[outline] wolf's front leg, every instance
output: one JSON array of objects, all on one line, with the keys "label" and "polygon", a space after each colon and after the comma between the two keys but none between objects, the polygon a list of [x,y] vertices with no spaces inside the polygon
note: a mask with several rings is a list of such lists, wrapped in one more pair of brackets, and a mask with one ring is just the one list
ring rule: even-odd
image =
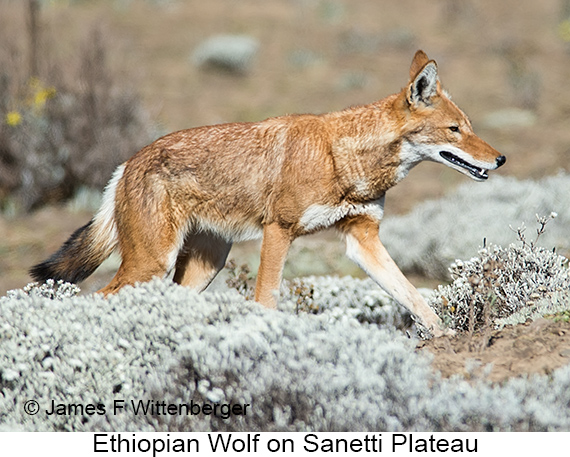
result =
[{"label": "wolf's front leg", "polygon": [[420,322],[428,328],[434,336],[440,336],[444,334],[443,325],[440,319],[428,305],[418,291],[405,277],[388,253],[379,238],[379,223],[375,220],[368,216],[358,216],[341,222],[339,227],[345,236],[348,257],[356,263],[383,289],[398,302],[419,318]]}]

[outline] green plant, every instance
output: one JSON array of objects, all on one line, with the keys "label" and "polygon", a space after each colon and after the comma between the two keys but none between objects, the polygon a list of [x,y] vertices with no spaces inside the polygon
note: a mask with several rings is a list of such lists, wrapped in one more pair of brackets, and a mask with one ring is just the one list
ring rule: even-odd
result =
[{"label": "green plant", "polygon": [[566,310],[558,312],[559,313],[545,315],[544,317],[547,318],[554,320],[556,322],[566,322],[566,323],[570,322],[570,309],[566,309]]}]

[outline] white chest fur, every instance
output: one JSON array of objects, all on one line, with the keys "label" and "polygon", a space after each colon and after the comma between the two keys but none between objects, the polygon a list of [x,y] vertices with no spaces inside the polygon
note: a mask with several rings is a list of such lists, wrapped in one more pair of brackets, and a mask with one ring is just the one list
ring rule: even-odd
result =
[{"label": "white chest fur", "polygon": [[303,214],[300,220],[300,225],[308,232],[320,229],[324,229],[332,226],[337,222],[347,216],[368,215],[378,221],[383,218],[385,197],[382,197],[373,201],[361,204],[355,204],[344,202],[337,206],[317,204],[310,205]]}]

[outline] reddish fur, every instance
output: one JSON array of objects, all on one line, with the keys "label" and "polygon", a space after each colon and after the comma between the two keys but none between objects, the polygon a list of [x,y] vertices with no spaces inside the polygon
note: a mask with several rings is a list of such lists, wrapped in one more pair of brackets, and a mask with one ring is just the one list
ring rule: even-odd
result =
[{"label": "reddish fur", "polygon": [[[500,154],[474,135],[467,117],[443,93],[437,81],[437,94],[428,100],[422,100],[417,89],[426,86],[420,77],[437,67],[419,50],[410,67],[410,82],[401,92],[374,103],[320,115],[292,115],[272,118],[256,123],[236,123],[201,127],[172,133],[147,146],[126,162],[123,177],[116,183],[114,217],[122,263],[111,283],[100,291],[105,294],[113,293],[126,285],[164,275],[175,267],[174,281],[203,290],[223,265],[233,241],[252,237],[255,231],[264,232],[255,299],[267,306],[275,306],[274,293],[279,287],[283,265],[290,244],[295,238],[328,225],[337,227],[357,246],[351,254],[375,280],[437,332],[438,319],[399,271],[377,238],[382,202],[386,191],[400,180],[415,163],[413,151],[404,156],[404,145],[450,143],[485,163],[494,161]],[[448,130],[450,122],[461,126],[461,138]],[[314,215],[321,218],[313,224],[305,222]],[[64,270],[63,261],[49,270]]]}]

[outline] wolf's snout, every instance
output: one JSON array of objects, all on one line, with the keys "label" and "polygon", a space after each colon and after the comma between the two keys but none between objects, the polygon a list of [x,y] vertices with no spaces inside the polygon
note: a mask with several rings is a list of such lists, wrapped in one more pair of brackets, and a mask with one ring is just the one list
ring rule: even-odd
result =
[{"label": "wolf's snout", "polygon": [[497,157],[496,162],[497,168],[502,166],[506,161],[506,157],[504,155],[500,155],[502,156]]}]

